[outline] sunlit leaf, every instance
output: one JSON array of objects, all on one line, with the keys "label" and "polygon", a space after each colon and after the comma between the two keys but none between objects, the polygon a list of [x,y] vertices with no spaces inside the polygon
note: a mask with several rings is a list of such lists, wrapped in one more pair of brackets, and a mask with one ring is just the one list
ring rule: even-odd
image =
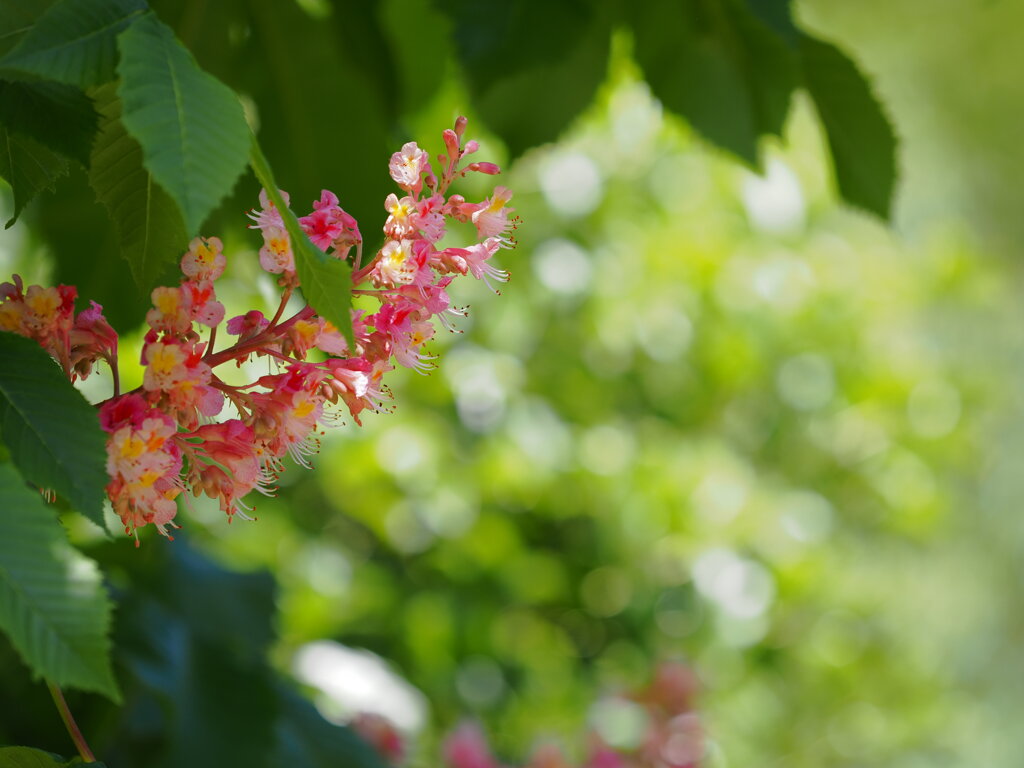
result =
[{"label": "sunlit leaf", "polygon": [[39,494],[25,486],[12,465],[3,463],[0,467],[0,624],[34,673],[60,685],[98,692],[118,701],[119,695],[110,666],[110,647],[107,635],[110,622],[110,606],[96,565],[71,547],[54,511],[48,508]]},{"label": "sunlit leaf", "polygon": [[251,164],[255,174],[267,192],[270,199],[280,212],[291,241],[295,257],[296,268],[305,298],[318,314],[330,322],[343,333],[350,346],[354,346],[350,309],[351,305],[351,270],[348,264],[327,255],[314,246],[301,228],[295,215],[287,206],[279,191],[271,169],[262,153],[256,138],[252,136]]},{"label": "sunlit leaf", "polygon": [[8,70],[84,87],[103,83],[113,79],[117,55],[116,38],[119,33],[141,17],[147,8],[144,0],[59,0],[37,19],[32,27],[19,42],[0,62],[0,70]]},{"label": "sunlit leaf", "polygon": [[121,55],[118,70],[121,80],[118,90],[123,106],[122,121],[129,134],[141,144],[146,169],[180,207],[188,235],[195,235],[206,218],[232,188],[245,167],[248,152],[249,132],[238,98],[228,87],[200,69],[189,51],[178,42],[171,30],[150,13],[137,21],[117,39]]}]

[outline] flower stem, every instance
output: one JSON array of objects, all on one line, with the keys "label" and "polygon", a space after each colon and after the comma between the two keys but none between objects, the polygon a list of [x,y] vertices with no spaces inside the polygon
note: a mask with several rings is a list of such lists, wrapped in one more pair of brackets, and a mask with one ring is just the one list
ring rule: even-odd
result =
[{"label": "flower stem", "polygon": [[95,758],[69,709],[61,689],[53,682],[45,681],[63,722],[82,759],[86,763],[96,762]]}]

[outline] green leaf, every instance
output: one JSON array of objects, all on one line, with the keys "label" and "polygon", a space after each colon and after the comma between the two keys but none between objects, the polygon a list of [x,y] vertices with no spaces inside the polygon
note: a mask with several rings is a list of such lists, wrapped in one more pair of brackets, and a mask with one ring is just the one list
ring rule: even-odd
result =
[{"label": "green leaf", "polygon": [[141,144],[146,169],[180,207],[189,237],[195,235],[206,218],[232,188],[245,167],[248,152],[249,132],[240,103],[232,90],[200,69],[189,51],[178,42],[172,31],[151,13],[138,20],[117,39],[121,55],[118,70],[121,80],[118,91],[123,104],[122,122],[130,135]]},{"label": "green leaf", "polygon": [[[192,550],[185,536],[177,537],[173,547],[161,549],[162,569],[126,595],[119,609],[118,636],[119,661],[127,668],[126,694],[135,702],[146,698],[166,713],[149,735],[146,766],[213,768],[234,765],[270,767],[278,705],[272,673],[264,655],[273,633],[275,583],[268,572],[240,573],[224,570]],[[132,730],[138,735],[138,724]]]},{"label": "green leaf", "polygon": [[[106,208],[97,199],[85,169],[72,164],[68,176],[62,179],[53,192],[40,197],[25,217],[25,225],[40,238],[54,262],[49,284],[63,284],[76,286],[80,297],[99,302],[107,319],[119,333],[134,332],[151,306],[149,291],[140,291],[129,268],[121,257],[119,236]],[[176,265],[170,265],[152,284],[173,285],[181,278]]]},{"label": "green leaf", "polygon": [[275,765],[300,765],[312,768],[331,768],[337,765],[343,765],[347,768],[386,768],[387,764],[372,747],[350,728],[335,725],[325,720],[311,703],[283,686],[278,686],[282,704],[280,718],[277,725],[278,737],[278,750]]},{"label": "green leaf", "polygon": [[[245,16],[252,33],[240,55],[240,70],[232,84],[255,100],[259,117],[259,136],[298,211],[303,209],[326,188],[338,195],[341,207],[358,220],[364,232],[381,231],[381,202],[394,186],[386,171],[390,156],[408,137],[396,131],[395,122],[398,86],[393,76],[392,52],[383,44],[372,44],[381,35],[374,11],[382,3],[338,3],[330,19],[314,19],[296,3],[277,0],[245,0]],[[416,27],[418,36],[429,31]]]},{"label": "green leaf", "polygon": [[776,32],[738,0],[710,0],[704,3],[636,3],[633,21],[636,57],[653,91],[666,107],[683,117],[708,140],[756,166],[758,160],[758,138],[764,134],[780,134],[788,109],[790,96],[799,79],[795,55]]},{"label": "green leaf", "polygon": [[83,87],[102,84],[112,79],[117,55],[116,39],[118,34],[142,16],[146,10],[145,0],[59,0],[37,19],[34,25],[21,40],[0,62],[0,68]]},{"label": "green leaf", "polygon": [[885,218],[890,215],[896,172],[896,138],[893,128],[871,90],[870,85],[854,63],[833,45],[803,35],[799,48],[806,86],[815,104],[827,136],[838,186],[843,198],[853,204]]},{"label": "green leaf", "polygon": [[[0,747],[0,768],[67,768],[82,765],[80,758],[76,758],[66,761],[62,758],[53,754],[38,749],[27,747]],[[105,763],[93,762],[88,764],[94,768],[105,768]]]},{"label": "green leaf", "polygon": [[107,477],[105,469],[105,441],[95,410],[63,375],[59,367],[35,341],[2,331],[0,339],[0,432],[16,466],[28,481],[43,489],[52,489],[62,495],[78,510],[104,529],[102,505]]},{"label": "green leaf", "polygon": [[10,228],[17,220],[21,212],[30,200],[43,190],[52,189],[57,179],[68,172],[68,164],[66,160],[29,137],[12,133],[4,126],[0,124],[0,176],[8,182],[12,188],[14,196],[14,216],[6,223],[5,228]]},{"label": "green leaf", "polygon": [[355,348],[350,312],[352,291],[351,270],[347,263],[329,256],[313,245],[301,227],[294,213],[289,209],[280,193],[272,172],[254,135],[251,141],[250,163],[257,178],[266,191],[270,199],[280,212],[293,247],[297,272],[305,299],[319,315],[334,325],[347,338],[350,348]]},{"label": "green leaf", "polygon": [[38,18],[53,4],[54,0],[37,0],[33,2],[26,2],[22,0],[0,0],[0,57],[2,57],[19,43],[35,23]]},{"label": "green leaf", "polygon": [[777,33],[791,46],[797,44],[800,34],[792,19],[790,0],[746,0],[747,5],[752,13],[760,19]]},{"label": "green leaf", "polygon": [[144,291],[152,288],[158,277],[170,264],[174,264],[187,248],[188,238],[178,206],[144,167],[142,147],[127,133],[121,119],[121,105],[113,85],[106,85],[96,92],[97,104],[101,117],[101,126],[93,149],[89,177],[97,197],[106,207],[118,231],[121,254],[128,262],[137,285]]},{"label": "green leaf", "polygon": [[97,115],[90,99],[80,90],[74,87],[54,82],[14,82],[0,81],[0,120],[10,131],[30,137],[52,150],[84,165],[88,165],[91,146],[96,133]]},{"label": "green leaf", "polygon": [[56,684],[101,693],[117,702],[119,695],[110,664],[110,646],[107,635],[110,622],[110,606],[95,564],[71,547],[54,512],[47,508],[41,496],[27,487],[10,464],[0,465],[0,624],[33,672]]},{"label": "green leaf", "polygon": [[603,3],[580,2],[483,4],[469,0],[440,5],[452,18],[459,59],[469,85],[474,107],[490,128],[504,139],[514,157],[530,147],[555,140],[591,102],[607,75],[611,36],[611,21]]}]

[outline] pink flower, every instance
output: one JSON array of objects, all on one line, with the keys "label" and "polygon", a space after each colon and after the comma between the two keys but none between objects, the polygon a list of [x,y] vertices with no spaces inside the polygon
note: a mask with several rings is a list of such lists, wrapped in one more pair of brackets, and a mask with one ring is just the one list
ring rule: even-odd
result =
[{"label": "pink flower", "polygon": [[330,210],[318,210],[305,217],[299,218],[299,223],[312,242],[322,251],[326,251],[330,248],[334,241],[342,232],[342,226]]},{"label": "pink flower", "polygon": [[[260,211],[253,210],[248,213],[249,218],[256,222],[249,228],[257,228],[263,230],[272,227],[283,229],[284,225],[281,214],[270,200],[266,190],[262,189],[259,195],[259,200],[261,207]],[[287,192],[283,190],[278,190],[286,205],[290,205],[290,198]]]},{"label": "pink flower", "polygon": [[92,300],[89,308],[79,313],[70,334],[70,361],[76,375],[84,380],[91,372],[93,363],[100,358],[105,359],[112,369],[116,365],[118,336],[102,314],[102,306]]},{"label": "pink flower", "polygon": [[391,764],[398,764],[404,756],[405,748],[403,737],[394,724],[384,717],[374,713],[360,713],[350,722],[350,726],[365,740],[376,749],[379,755]]},{"label": "pink flower", "polygon": [[299,359],[304,359],[310,348],[316,347],[327,353],[341,355],[347,353],[347,343],[334,326],[321,318],[315,317],[309,319],[299,320],[288,328],[282,348],[283,354],[293,354]]},{"label": "pink flower", "polygon": [[181,263],[181,270],[189,279],[206,281],[216,280],[223,272],[227,261],[222,251],[223,245],[220,239],[216,237],[206,238],[196,237],[190,242],[189,250],[183,257]]},{"label": "pink flower", "polygon": [[209,385],[212,377],[212,370],[202,359],[204,346],[189,342],[166,339],[162,341],[151,341],[143,348],[143,362],[146,366],[142,387],[157,400],[161,400],[186,428],[194,429],[198,422],[198,414],[210,417],[217,415],[223,407],[224,397],[220,391]]},{"label": "pink flower", "polygon": [[145,407],[143,399],[137,395],[128,395],[103,406],[99,421],[110,434],[107,443],[107,471],[111,479],[106,488],[114,509],[120,517],[128,533],[132,533],[138,528],[152,522],[164,536],[168,535],[167,529],[176,513],[175,499],[182,489],[179,477],[182,465],[181,453],[174,439],[177,429],[176,421],[160,410]]},{"label": "pink flower", "polygon": [[259,259],[261,267],[270,273],[277,274],[294,275],[295,271],[294,257],[289,236],[283,227],[269,226],[263,230],[264,245],[259,252]]},{"label": "pink flower", "polygon": [[403,145],[401,151],[393,154],[389,164],[389,170],[392,178],[402,189],[418,194],[422,186],[422,175],[429,172],[429,158],[426,152],[418,147],[417,142],[409,142]]},{"label": "pink flower", "polygon": [[483,280],[492,291],[497,291],[490,283],[491,278],[499,282],[506,282],[509,278],[508,272],[497,268],[489,263],[489,259],[493,256],[502,245],[501,240],[495,237],[491,237],[481,243],[476,244],[464,250],[462,256],[469,270],[475,278]]},{"label": "pink flower", "polygon": [[225,311],[223,304],[216,300],[213,282],[208,280],[190,280],[181,285],[182,292],[189,294],[190,314],[191,319],[200,324],[212,328],[220,324],[224,317]]},{"label": "pink flower", "polygon": [[190,436],[202,440],[192,451],[193,458],[187,480],[196,495],[203,492],[210,498],[219,500],[221,508],[229,517],[235,514],[241,504],[240,499],[253,489],[258,487],[265,491],[269,479],[260,466],[253,429],[237,419],[230,419],[221,423],[203,425],[194,430]]},{"label": "pink flower", "polygon": [[495,188],[493,195],[477,206],[470,217],[481,238],[502,237],[509,229],[508,214],[514,210],[506,206],[513,193],[508,189],[500,186]]},{"label": "pink flower", "polygon": [[154,289],[151,294],[151,299],[155,308],[148,311],[146,317],[147,323],[153,330],[181,336],[188,334],[192,329],[192,295],[184,286],[174,287],[161,286]]},{"label": "pink flower", "polygon": [[226,325],[226,329],[229,334],[236,335],[240,337],[239,341],[243,341],[253,337],[269,326],[269,320],[258,310],[251,310],[244,315],[240,315],[229,319]]},{"label": "pink flower", "polygon": [[390,287],[409,284],[416,279],[417,274],[426,262],[426,256],[421,249],[418,257],[414,251],[414,246],[417,241],[407,239],[403,240],[389,240],[384,244],[370,277],[374,285]]},{"label": "pink flower", "polygon": [[384,226],[384,232],[389,238],[398,239],[411,236],[415,232],[412,217],[416,210],[415,200],[410,196],[405,196],[400,199],[392,192],[385,200],[385,208],[389,215]]},{"label": "pink flower", "polygon": [[486,737],[478,724],[467,721],[459,725],[445,740],[443,746],[443,758],[450,768],[499,768],[499,764],[491,753]]},{"label": "pink flower", "polygon": [[324,395],[319,385],[329,374],[325,369],[309,363],[293,363],[282,373],[261,377],[257,383],[271,391],[249,395],[254,408],[248,422],[253,427],[257,444],[266,449],[262,459],[268,467],[277,468],[281,465],[275,460],[287,454],[302,466],[309,466],[307,457],[319,451],[319,441],[312,434],[323,414]]}]

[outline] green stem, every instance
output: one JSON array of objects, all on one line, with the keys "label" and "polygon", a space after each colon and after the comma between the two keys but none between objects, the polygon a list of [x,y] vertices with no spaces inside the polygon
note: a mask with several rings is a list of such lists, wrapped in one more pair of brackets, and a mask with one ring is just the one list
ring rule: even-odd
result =
[{"label": "green stem", "polygon": [[45,681],[64,724],[84,763],[94,763],[96,760],[74,718],[59,687],[50,681]]}]

